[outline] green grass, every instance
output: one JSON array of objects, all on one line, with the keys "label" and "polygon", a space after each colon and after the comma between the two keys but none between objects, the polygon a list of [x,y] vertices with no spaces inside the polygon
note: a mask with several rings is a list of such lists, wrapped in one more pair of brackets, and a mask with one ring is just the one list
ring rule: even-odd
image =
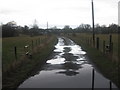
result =
[{"label": "green grass", "polygon": [[[113,55],[116,57],[118,57],[118,42],[119,44],[118,39],[118,34],[112,34],[112,38],[113,46]],[[95,36],[100,38],[100,49],[102,52],[102,47],[103,49],[102,45],[103,47],[102,43],[103,45],[103,40],[105,40],[107,45],[108,43],[109,45],[109,35],[105,34],[99,34]]]},{"label": "green grass", "polygon": [[[42,38],[42,39],[45,39],[45,41],[41,43],[43,43],[34,47],[32,57],[31,59],[26,57],[25,58],[22,58],[21,63],[19,63],[19,65],[16,67],[15,68],[11,68],[9,72],[7,72],[7,74],[6,73],[5,74],[3,73],[4,77],[3,77],[3,82],[2,83],[3,83],[3,87],[5,89],[5,88],[17,88],[17,86],[32,74],[33,71],[35,71],[38,66],[41,67],[43,64],[47,59],[48,56],[50,55],[54,47],[53,47],[56,41],[56,37],[55,36],[52,36],[50,37],[49,36],[45,39],[45,36],[40,36],[40,37],[21,37],[21,38],[20,37],[8,38],[7,39],[5,38],[3,38],[9,41],[9,40],[13,40],[13,39],[16,40],[16,42],[14,41],[14,43],[16,43],[17,45],[22,48],[24,45],[29,44],[25,42],[24,44],[23,43],[24,41],[28,41],[28,42],[31,41],[31,38],[32,40],[36,40],[37,38]],[[13,62],[11,58],[11,65],[14,62],[14,59],[13,59]],[[4,64],[4,65],[9,65],[10,63],[7,64]],[[17,44],[17,43],[20,43],[21,42],[22,44]],[[6,45],[7,46],[10,48],[9,45]],[[18,40],[16,40],[17,38]],[[3,43],[5,45],[5,43]],[[9,42],[8,44],[10,44]],[[20,42],[17,41],[20,41]],[[8,40],[8,39],[10,39]],[[6,43],[7,44],[7,42]],[[7,61],[6,62],[7,63]],[[43,44],[43,45],[42,45]],[[42,45],[42,46],[41,45]],[[18,59],[19,60],[19,59]]]},{"label": "green grass", "polygon": [[[120,45],[120,42],[118,42],[118,34],[112,34],[113,50],[113,55],[112,53],[113,57],[112,58],[117,61],[118,61],[118,56],[120,56],[120,54],[118,52],[120,48],[117,46]],[[100,39],[99,44],[99,49],[102,53],[103,51],[103,41],[105,41],[105,44],[108,45],[109,43],[109,35],[111,34],[96,34],[95,37],[99,37],[99,41]],[[82,40],[87,42],[88,39],[90,41],[91,40],[92,42],[92,34],[84,33],[80,33],[82,34],[77,34],[77,37],[81,39],[82,39]],[[91,41],[91,46],[92,44],[92,43]],[[96,38],[95,41],[96,43]]]},{"label": "green grass", "polygon": [[[44,39],[45,41],[45,36],[30,37],[28,36],[21,36],[19,37],[15,37],[3,38],[2,41],[2,59],[3,71],[4,71],[9,68],[11,64],[15,61],[17,61],[21,58],[20,57],[24,56],[25,54],[24,46],[27,45],[31,46],[29,48],[29,49],[32,53],[32,41],[33,39],[34,48],[36,45],[36,40],[39,40],[40,37],[41,42],[39,43],[43,43]],[[15,45],[17,48],[17,58],[19,59],[16,60],[15,57],[14,49]]]},{"label": "green grass", "polygon": [[[118,68],[118,60],[117,62],[113,60],[115,59],[111,57],[113,56],[108,57],[107,55],[103,53],[101,49],[103,48],[100,48],[100,50],[98,50],[91,45],[92,44],[87,42],[89,41],[86,41],[92,37],[92,35],[90,34],[80,33],[82,34],[77,34],[76,37],[75,37],[71,35],[67,36],[70,38],[75,41],[75,42],[81,46],[82,46],[82,48],[86,51],[88,56],[90,59],[98,69],[104,76],[108,78],[112,81],[119,87],[120,87],[120,84],[119,79],[120,73],[117,72],[120,72]],[[113,55],[118,55],[115,53],[118,53],[118,50],[115,49],[118,49],[118,40],[116,39],[117,37],[117,35],[113,34],[113,41],[114,45],[113,50],[114,48],[113,53]],[[109,35],[104,35],[100,34],[102,35],[97,35],[95,36],[99,37],[101,41],[105,40],[107,43],[108,43],[109,38],[108,40]],[[100,43],[102,46],[101,42]]]}]

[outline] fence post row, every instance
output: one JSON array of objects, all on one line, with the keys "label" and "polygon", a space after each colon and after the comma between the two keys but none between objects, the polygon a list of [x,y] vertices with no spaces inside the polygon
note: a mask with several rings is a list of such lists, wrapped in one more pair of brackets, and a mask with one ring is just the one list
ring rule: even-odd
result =
[{"label": "fence post row", "polygon": [[17,59],[17,47],[15,45],[14,49],[15,55],[15,59]]},{"label": "fence post row", "polygon": [[94,85],[95,73],[94,69],[93,67],[92,74],[92,90],[94,90]]},{"label": "fence post row", "polygon": [[97,37],[96,40],[96,47],[99,51],[99,37]]},{"label": "fence post row", "polygon": [[110,90],[112,90],[112,82],[110,80]]},{"label": "fence post row", "polygon": [[110,33],[109,40],[109,47],[110,45],[109,50],[111,53],[112,49],[112,35]]},{"label": "fence post row", "polygon": [[111,54],[113,51],[113,42],[111,42]]},{"label": "fence post row", "polygon": [[103,41],[103,53],[105,53],[105,41]]}]

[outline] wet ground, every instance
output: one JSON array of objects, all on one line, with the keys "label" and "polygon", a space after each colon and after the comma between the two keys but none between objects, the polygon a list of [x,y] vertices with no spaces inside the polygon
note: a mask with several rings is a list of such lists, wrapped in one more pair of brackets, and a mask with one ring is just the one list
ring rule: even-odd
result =
[{"label": "wet ground", "polygon": [[[87,57],[87,53],[84,51],[82,49],[79,45],[76,44],[71,40],[67,38],[63,37],[59,37],[58,39],[58,43],[55,46],[55,48],[53,54],[50,58],[50,59],[46,61],[46,63],[42,68],[36,75],[32,76],[23,82],[18,88],[91,88],[92,86],[92,73],[93,67],[95,70],[95,77],[94,81],[95,83],[94,87],[97,88],[109,88],[110,86],[109,81],[110,81],[97,71],[95,67],[91,64],[89,59]],[[113,83],[112,86],[114,88],[116,87]]]}]

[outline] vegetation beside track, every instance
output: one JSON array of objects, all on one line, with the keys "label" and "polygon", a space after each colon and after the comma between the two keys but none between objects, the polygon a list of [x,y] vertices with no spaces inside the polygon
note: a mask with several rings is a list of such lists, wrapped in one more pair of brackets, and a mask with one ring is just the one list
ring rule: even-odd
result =
[{"label": "vegetation beside track", "polygon": [[[37,36],[39,37],[23,37],[19,38],[21,37],[5,38],[3,40],[3,59],[2,58],[3,62],[3,78],[2,83],[3,89],[10,88],[14,88],[14,89],[18,87],[21,82],[22,82],[31,75],[34,70],[39,66],[40,68],[49,56],[51,53],[54,47],[54,45],[56,42],[56,37],[54,36],[39,36],[41,37]],[[30,50],[31,54],[32,52],[32,56],[30,59],[26,54],[25,56],[25,52],[21,50],[24,48],[24,45],[29,44],[30,46],[32,48],[32,46],[30,44],[32,39],[33,40],[38,40],[40,37],[42,41],[41,40],[39,44],[37,44],[34,43],[34,45],[33,49],[31,49]],[[18,56],[17,60],[13,57],[15,56],[9,56],[13,54],[6,54],[7,53],[8,53],[11,47],[9,46],[13,46],[10,44],[13,44],[13,42],[15,46],[16,44],[18,48],[19,46],[18,53],[22,52],[23,55],[21,56],[22,57]],[[8,57],[11,57],[11,58],[7,58],[7,56],[6,55],[8,55]],[[9,69],[5,67],[10,67]],[[8,50],[8,52],[5,51]],[[12,53],[12,51],[10,52]],[[6,60],[5,62],[4,60],[5,60]],[[7,59],[8,61],[7,63],[7,61]],[[38,42],[36,41],[38,43],[39,41]],[[6,47],[8,48],[5,48]],[[8,71],[5,71],[6,70]]]},{"label": "vegetation beside track", "polygon": [[[92,35],[90,34],[80,33],[82,34],[76,34],[74,35],[70,34],[66,36],[70,38],[73,40],[78,44],[86,51],[88,56],[90,59],[99,70],[104,76],[108,78],[112,81],[119,87],[120,87],[120,77],[119,79],[120,73],[120,66],[119,62],[118,47],[119,49],[118,45],[119,43],[118,41],[117,34],[113,34],[113,36],[112,34],[113,38],[112,40],[114,45],[113,47],[113,51],[112,55],[111,53],[107,54],[109,53],[103,53],[102,50],[102,46],[100,48],[99,50],[92,46],[92,40],[91,43],[87,40],[92,38]],[[101,45],[103,44],[101,44],[102,40],[106,40],[107,44],[109,42],[109,38],[108,40],[109,35],[108,34],[104,35],[106,34],[101,35],[100,34],[96,35],[96,37],[100,37],[101,43],[100,41],[100,45]],[[117,57],[117,61],[116,58],[113,57]]]}]

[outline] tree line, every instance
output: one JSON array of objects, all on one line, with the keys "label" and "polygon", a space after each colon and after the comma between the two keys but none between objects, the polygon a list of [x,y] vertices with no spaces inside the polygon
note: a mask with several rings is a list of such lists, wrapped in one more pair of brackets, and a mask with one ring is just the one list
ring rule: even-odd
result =
[{"label": "tree line", "polygon": [[[23,34],[33,36],[47,34],[58,34],[63,33],[65,34],[70,33],[74,33],[72,34],[77,33],[92,33],[92,29],[91,25],[87,24],[81,24],[77,27],[73,29],[68,25],[65,25],[64,28],[60,29],[55,26],[51,28],[45,29],[39,28],[39,27],[36,23],[34,24],[33,25],[31,28],[26,25],[22,27],[23,26],[17,26],[16,22],[12,21],[10,22],[9,22],[5,24],[2,25],[2,37],[9,37],[20,36],[18,35]],[[118,33],[119,29],[118,31],[118,25],[114,24],[110,24],[109,26],[103,25],[99,26],[101,25],[97,24],[95,26],[95,33],[98,34],[105,34],[114,33]]]}]

